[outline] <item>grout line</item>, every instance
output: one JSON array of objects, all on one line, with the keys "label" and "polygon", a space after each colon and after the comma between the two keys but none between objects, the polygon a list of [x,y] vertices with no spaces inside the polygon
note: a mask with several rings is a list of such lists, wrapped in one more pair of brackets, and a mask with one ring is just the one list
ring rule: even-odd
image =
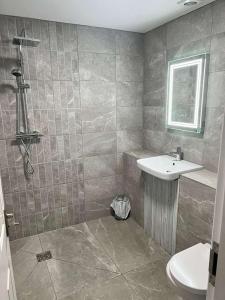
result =
[{"label": "grout line", "polygon": [[[83,111],[81,95],[81,91],[80,68],[80,59],[79,40],[79,31],[78,26],[76,26],[77,42],[77,51],[78,65],[79,83],[79,96],[80,112],[80,116],[79,116],[81,124],[81,143],[82,141],[81,150],[81,157],[80,157],[82,164],[82,176],[83,180],[82,182],[84,183],[84,158],[85,158],[84,151],[84,136],[83,119],[82,115]],[[84,218],[86,221],[86,199],[85,184],[84,184],[83,185],[83,191],[84,197],[83,201],[84,207]],[[81,216],[80,207],[80,200],[78,196],[79,208],[79,214],[78,218],[80,221]],[[83,216],[82,217],[83,219]]]},{"label": "grout line", "polygon": [[[118,265],[112,257],[108,252],[101,241],[97,238],[96,234],[90,231],[94,236],[99,244],[100,244],[102,248],[105,253],[111,260],[115,265],[119,271],[121,275],[122,273]],[[85,222],[85,223],[89,229],[88,222]],[[101,219],[103,218],[99,218],[99,219],[96,220],[98,221],[103,220]]]},{"label": "grout line", "polygon": [[136,287],[135,289],[134,285],[131,284],[124,275],[125,274],[121,274],[125,281],[129,289],[130,290],[134,293],[136,297],[140,298],[140,300],[144,300],[145,299],[141,297],[136,290]]},{"label": "grout line", "polygon": [[[35,259],[36,263],[33,268],[28,274],[25,278],[23,282],[25,282],[28,278],[28,277],[32,276],[31,275],[34,271],[34,270],[38,264],[37,259],[36,261],[36,256]],[[35,255],[34,253],[31,253],[23,250],[19,252],[22,252],[23,252]],[[13,266],[13,261],[12,264]],[[21,253],[17,253],[19,254]]]},{"label": "grout line", "polygon": [[[36,258],[36,253],[26,250],[22,250],[22,249],[18,251],[19,253],[14,256],[16,256],[21,252],[24,252],[28,254],[34,255]],[[23,239],[24,238],[21,238],[17,240]],[[16,241],[15,239],[14,241]],[[13,256],[15,255],[13,255],[11,255]]]},{"label": "grout line", "polygon": [[[83,180],[65,181],[64,181],[60,183],[55,183],[50,185],[46,185],[42,186],[29,188],[16,191],[5,192],[4,194],[6,195],[13,194],[17,194],[28,191],[32,191],[42,189],[46,189],[44,188],[59,186],[67,184],[76,183],[81,183],[85,181],[89,181],[90,180],[99,178],[100,177],[93,177]],[[116,177],[116,174],[113,174],[109,175],[101,176],[100,178],[112,178]],[[42,211],[38,211],[36,212],[40,212]],[[114,155],[113,152],[112,155]],[[46,164],[48,164],[47,162]],[[63,207],[65,207],[64,205]],[[33,214],[32,212],[31,214]],[[34,235],[36,235],[35,233]]]},{"label": "grout line", "polygon": [[57,300],[57,297],[58,299],[57,295],[54,285],[53,279],[51,275],[51,273],[49,269],[48,265],[46,261],[43,262],[46,264],[46,267],[50,278],[50,280],[52,284],[53,291]]},{"label": "grout line", "polygon": [[[116,275],[112,278],[114,278],[121,275],[121,272],[119,273],[115,271],[113,271],[109,269],[93,266],[89,266],[82,264],[84,263],[74,262],[66,259],[60,258],[52,257],[52,260],[59,261],[74,265],[77,265],[84,268],[89,269],[93,269],[100,270],[112,273]],[[108,257],[108,258],[112,259],[109,257]]]},{"label": "grout line", "polygon": [[147,266],[151,264],[153,264],[157,262],[164,262],[165,259],[162,259],[158,258],[158,259],[151,261],[150,261],[146,263],[144,263],[131,269],[128,271],[123,272],[122,275],[125,276],[125,275],[130,273],[133,272],[141,270],[142,268]]}]

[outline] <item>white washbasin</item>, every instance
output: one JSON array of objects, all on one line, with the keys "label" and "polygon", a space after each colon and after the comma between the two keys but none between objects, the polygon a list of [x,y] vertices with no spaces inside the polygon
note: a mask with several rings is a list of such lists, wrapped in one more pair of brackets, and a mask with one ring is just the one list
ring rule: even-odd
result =
[{"label": "white washbasin", "polygon": [[168,181],[177,179],[182,174],[203,169],[203,166],[183,160],[179,161],[175,160],[175,158],[171,156],[167,155],[160,155],[162,156],[158,156],[147,158],[137,160],[138,167],[142,170],[154,176],[164,180],[168,180]]}]

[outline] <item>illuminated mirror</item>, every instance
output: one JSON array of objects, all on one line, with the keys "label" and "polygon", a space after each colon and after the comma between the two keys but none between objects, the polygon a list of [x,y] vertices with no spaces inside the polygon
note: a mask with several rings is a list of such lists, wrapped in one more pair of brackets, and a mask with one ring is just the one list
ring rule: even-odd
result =
[{"label": "illuminated mirror", "polygon": [[168,62],[167,105],[167,128],[174,130],[190,131],[198,134],[202,134],[204,130],[205,108],[205,97],[207,82],[206,74],[207,76],[208,56],[205,54]]}]

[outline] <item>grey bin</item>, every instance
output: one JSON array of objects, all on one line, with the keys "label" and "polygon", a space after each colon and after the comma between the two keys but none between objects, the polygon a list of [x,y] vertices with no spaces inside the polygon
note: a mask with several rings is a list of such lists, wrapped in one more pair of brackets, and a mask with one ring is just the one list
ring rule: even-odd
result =
[{"label": "grey bin", "polygon": [[129,198],[125,195],[117,195],[113,200],[110,206],[111,206],[111,212],[114,217],[118,220],[124,220],[128,219],[129,215],[130,215],[131,207]]}]

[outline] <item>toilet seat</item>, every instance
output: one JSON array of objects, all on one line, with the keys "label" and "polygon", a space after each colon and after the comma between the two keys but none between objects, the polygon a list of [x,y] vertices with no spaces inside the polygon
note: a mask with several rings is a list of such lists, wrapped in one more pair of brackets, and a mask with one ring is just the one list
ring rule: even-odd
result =
[{"label": "toilet seat", "polygon": [[176,254],[172,257],[168,263],[167,267],[167,271],[168,275],[176,285],[180,287],[193,294],[200,295],[205,295],[207,290],[208,284],[208,271],[210,251],[210,244],[204,244],[200,243],[196,245],[181,252]]}]

